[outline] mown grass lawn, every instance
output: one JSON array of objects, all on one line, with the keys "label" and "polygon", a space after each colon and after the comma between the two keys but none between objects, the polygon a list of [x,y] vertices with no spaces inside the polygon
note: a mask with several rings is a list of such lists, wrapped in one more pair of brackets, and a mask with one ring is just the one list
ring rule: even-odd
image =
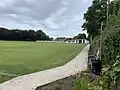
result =
[{"label": "mown grass lawn", "polygon": [[15,74],[20,76],[21,75],[27,74],[51,68],[66,64],[68,62],[76,56],[86,45],[78,44],[70,44],[54,43],[50,43],[32,42],[0,42],[0,83],[8,80],[16,76],[11,76],[2,74],[2,73],[6,73]]}]

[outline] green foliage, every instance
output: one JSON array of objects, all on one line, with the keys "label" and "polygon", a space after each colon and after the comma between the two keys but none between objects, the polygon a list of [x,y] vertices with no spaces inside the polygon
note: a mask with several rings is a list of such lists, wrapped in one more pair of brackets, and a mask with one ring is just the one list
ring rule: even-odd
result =
[{"label": "green foliage", "polygon": [[108,66],[103,68],[103,75],[101,76],[106,76],[108,79],[108,83],[107,81],[108,85],[108,89],[111,90],[120,90],[120,82],[119,84],[120,80],[120,58],[112,65],[108,65]]},{"label": "green foliage", "polygon": [[109,26],[103,33],[103,46],[102,50],[103,48],[102,52],[103,56],[102,54],[103,58],[104,61],[102,62],[105,64],[111,64],[115,63],[117,56],[119,56],[120,54],[120,15],[117,16],[113,15],[109,21]]},{"label": "green foliage", "polygon": [[74,89],[77,90],[89,90],[88,87],[88,82],[89,84],[88,79],[79,77],[80,78],[76,78],[76,81],[75,79],[73,86],[74,84]]},{"label": "green foliage", "polygon": [[108,81],[107,83],[108,79],[106,76],[101,76],[101,77],[94,81],[89,84],[89,90],[107,90],[108,87],[107,86]]},{"label": "green foliage", "polygon": [[[84,15],[85,23],[84,21],[83,27],[82,25],[83,30],[87,30],[87,31],[89,35],[90,38],[91,36],[94,40],[95,37],[100,35],[101,23],[102,21],[103,23],[103,30],[106,26],[107,16],[107,1],[108,1],[110,0],[93,0],[92,6],[89,7],[88,10]],[[110,17],[112,15],[117,15],[119,14],[120,4],[120,0],[115,0],[111,2],[110,1],[108,11]]]},{"label": "green foliage", "polygon": [[77,79],[76,87],[79,88],[74,90],[84,90],[84,89],[85,88],[86,88],[86,87],[88,83],[88,88],[87,86],[88,89],[85,89],[86,90],[120,90],[120,58],[118,59],[117,60],[113,65],[111,65],[103,66],[102,73],[102,75],[95,80],[91,82],[87,82],[86,81],[85,85],[81,83],[83,83],[87,80],[90,81],[88,80],[90,79],[86,79],[86,76],[82,76],[79,80]]},{"label": "green foliage", "polygon": [[[102,75],[96,80],[95,80],[89,84],[89,90],[120,90],[120,58],[118,60],[118,57],[120,57],[120,10],[120,0],[113,0],[109,5],[109,18],[107,27],[105,29],[105,24],[103,28],[104,30],[102,34],[102,52],[102,61],[103,65],[107,65],[108,66],[103,67],[102,71]],[[98,17],[94,10],[97,10],[97,6],[96,8],[95,5],[99,6],[100,3],[99,0],[93,0],[95,1],[92,6],[92,7],[89,8],[87,13],[87,18],[84,16],[86,20],[86,21],[83,26],[83,28],[87,30],[89,34],[89,35],[93,36],[94,40],[93,41],[93,45],[96,45],[94,46],[99,47],[99,37],[94,37],[94,33],[96,35],[100,35],[97,33],[100,33],[99,28],[100,30],[100,22],[94,25],[98,25],[98,28],[97,28],[92,25],[94,21],[92,20],[96,21],[99,20],[100,16],[97,20],[95,20],[94,14],[97,18]],[[100,12],[102,12],[102,9],[100,9]],[[93,17],[94,19],[91,19],[89,19]],[[106,14],[104,11],[103,14]],[[102,19],[105,20],[106,20],[106,18]],[[93,16],[92,15],[93,12]],[[99,4],[96,4],[97,3]],[[105,11],[105,8],[104,9]],[[93,27],[95,28],[92,28]]]},{"label": "green foliage", "polygon": [[104,42],[103,43],[104,45],[103,50],[103,54],[105,55],[102,55],[106,58],[104,59],[107,60],[107,63],[112,64],[115,62],[116,57],[120,55],[120,48],[119,50],[120,44],[120,28],[115,29],[117,30],[110,31],[112,32],[106,37],[108,38],[104,38]]},{"label": "green foliage", "polygon": [[[88,82],[88,89],[85,90],[120,90],[120,58],[118,59],[117,60],[113,65],[111,65],[103,66],[102,73],[103,74],[99,77],[97,77],[97,79],[91,82]],[[82,87],[84,90],[84,88],[86,88],[87,83],[84,85],[80,83],[84,83],[86,79],[86,76],[83,76],[85,77],[81,77],[83,78],[78,80],[81,80],[77,82],[80,82],[76,84],[80,86],[80,87],[78,88]],[[77,90],[81,90],[83,89],[79,89],[75,89]],[[81,86],[79,85],[83,85]]]},{"label": "green foliage", "polygon": [[[118,13],[116,14],[115,12],[114,14],[109,16],[109,19],[108,26],[103,33],[102,52],[102,60],[103,64],[107,65],[108,66],[103,68],[103,73],[102,77],[104,76],[108,78],[108,89],[111,90],[120,90],[120,83],[119,85],[120,81],[120,58],[117,57],[120,57],[120,10],[115,11]],[[115,6],[114,7],[115,9]]]},{"label": "green foliage", "polygon": [[41,30],[36,31],[32,30],[26,30],[14,29],[10,30],[12,29],[0,28],[0,40],[15,41],[29,41],[44,40],[52,40],[48,37],[50,36],[48,36]]},{"label": "green foliage", "polygon": [[80,76],[77,77],[79,78],[76,78],[73,85],[75,89],[73,90],[107,90],[108,86],[107,82],[108,84],[108,77],[103,75],[104,76],[99,77],[95,80],[91,82],[90,83],[91,80],[89,76],[91,75],[89,75],[90,73],[88,71],[86,72],[81,72]]},{"label": "green foliage", "polygon": [[110,7],[111,5],[110,11],[112,11],[111,16],[113,14],[118,15],[118,12],[120,8],[120,0],[115,0],[111,2]]},{"label": "green foliage", "polygon": [[57,85],[55,88],[55,90],[61,90],[61,85]]},{"label": "green foliage", "polygon": [[78,34],[78,35],[73,38],[75,39],[86,39],[86,35],[84,34]]},{"label": "green foliage", "polygon": [[94,37],[100,35],[101,22],[105,23],[104,24],[104,28],[105,27],[106,19],[107,5],[107,0],[93,0],[92,6],[88,8],[88,10],[84,15],[85,22],[82,27],[85,31],[86,29],[88,33],[91,37],[92,35],[92,38],[96,38]]}]

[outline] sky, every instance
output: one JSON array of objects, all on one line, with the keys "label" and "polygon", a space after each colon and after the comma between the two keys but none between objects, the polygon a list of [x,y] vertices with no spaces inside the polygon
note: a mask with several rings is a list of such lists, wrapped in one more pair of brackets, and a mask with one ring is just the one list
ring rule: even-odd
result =
[{"label": "sky", "polygon": [[64,36],[68,37],[72,37],[78,34],[79,33],[83,33],[82,29],[81,27],[84,21],[83,16],[87,9],[91,4],[92,0],[0,0],[0,27],[3,27],[11,29],[27,29],[42,30],[48,35],[53,37]]}]

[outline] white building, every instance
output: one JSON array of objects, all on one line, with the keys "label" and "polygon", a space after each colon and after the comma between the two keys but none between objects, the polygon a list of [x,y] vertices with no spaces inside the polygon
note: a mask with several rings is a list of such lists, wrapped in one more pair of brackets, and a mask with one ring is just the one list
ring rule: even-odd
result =
[{"label": "white building", "polygon": [[59,37],[55,39],[54,42],[61,43],[70,43],[83,44],[88,44],[90,42],[88,40],[84,39],[79,39],[67,38],[63,37]]},{"label": "white building", "polygon": [[71,43],[84,44],[88,44],[90,42],[88,40],[84,39],[74,39],[65,41],[67,43]]},{"label": "white building", "polygon": [[58,37],[53,41],[59,43],[64,43],[66,40],[66,38],[64,37]]}]

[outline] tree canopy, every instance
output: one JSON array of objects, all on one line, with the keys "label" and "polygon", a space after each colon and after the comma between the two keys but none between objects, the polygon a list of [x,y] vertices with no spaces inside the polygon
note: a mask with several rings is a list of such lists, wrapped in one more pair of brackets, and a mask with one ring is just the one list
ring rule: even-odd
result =
[{"label": "tree canopy", "polygon": [[[93,40],[92,45],[93,47],[94,45],[97,46],[93,49],[99,48],[100,44],[100,40],[102,43],[102,49],[101,53],[102,53],[101,57],[102,65],[102,70],[101,77],[93,81],[90,85],[91,86],[90,88],[91,90],[95,90],[97,86],[100,90],[120,90],[120,0],[114,0],[108,3],[106,2],[111,0],[93,0],[93,3],[91,7],[90,6],[87,12],[86,12],[84,16],[85,20],[85,24],[84,22],[83,27],[84,30],[87,30],[88,33],[90,38],[92,37]],[[101,22],[103,22],[103,30],[100,35]],[[96,83],[98,82],[102,82],[102,84]],[[102,6],[105,5],[106,3],[106,6]],[[100,39],[101,36],[101,41]],[[108,9],[108,13],[107,11]],[[109,17],[106,17],[107,16]]]},{"label": "tree canopy", "polygon": [[82,26],[83,30],[87,30],[87,32],[89,35],[90,36],[93,38],[96,36],[98,36],[100,34],[101,22],[105,23],[104,24],[104,28],[105,26],[106,20],[107,16],[106,18],[107,8],[107,0],[93,0],[92,4],[93,5],[89,7],[88,10],[84,15],[85,22],[84,23]]},{"label": "tree canopy", "polygon": [[86,39],[86,34],[79,34],[72,39]]},{"label": "tree canopy", "polygon": [[88,10],[84,15],[85,22],[84,23],[82,26],[83,30],[87,30],[87,31],[89,35],[89,37],[95,38],[95,37],[100,35],[101,23],[102,21],[103,23],[103,30],[106,26],[107,16],[107,5],[109,6],[108,8],[108,12],[109,16],[114,14],[117,15],[118,15],[118,11],[120,7],[120,0],[115,0],[108,3],[109,0],[93,0],[92,4],[88,9]]},{"label": "tree canopy", "polygon": [[50,40],[52,39],[48,37],[50,36],[48,36],[41,30],[33,31],[35,30],[26,30],[12,29],[0,28],[0,40],[7,40],[22,41],[29,41],[44,40]]}]

